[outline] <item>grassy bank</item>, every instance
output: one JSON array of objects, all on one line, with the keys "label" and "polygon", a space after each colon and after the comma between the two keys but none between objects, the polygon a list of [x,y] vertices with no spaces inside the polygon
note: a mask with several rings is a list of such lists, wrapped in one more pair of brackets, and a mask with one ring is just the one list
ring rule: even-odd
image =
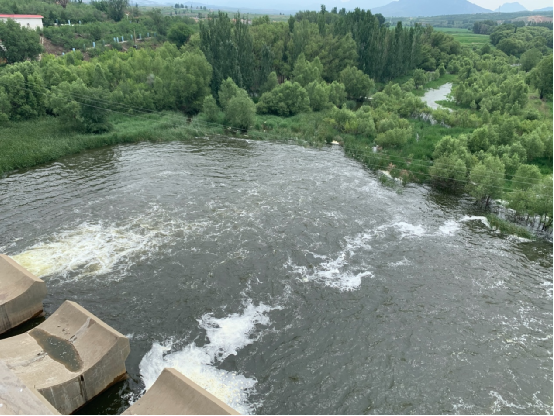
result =
[{"label": "grassy bank", "polygon": [[52,117],[44,117],[40,119],[10,124],[2,127],[2,133],[0,137],[0,175],[18,169],[26,168],[53,161],[63,156],[78,153],[85,150],[110,145],[143,141],[159,141],[180,140],[200,135],[212,130],[205,127],[187,123],[185,118],[181,115],[166,113],[165,114],[142,117],[120,116],[112,118],[111,122],[114,126],[113,130],[108,133],[96,135],[92,134],[84,134],[66,129],[59,119]]},{"label": "grassy bank", "polygon": [[493,214],[487,214],[486,217],[488,220],[490,225],[500,231],[501,233],[513,235],[524,238],[529,239],[533,239],[536,237],[525,228],[516,224],[510,222],[502,219],[497,216]]}]

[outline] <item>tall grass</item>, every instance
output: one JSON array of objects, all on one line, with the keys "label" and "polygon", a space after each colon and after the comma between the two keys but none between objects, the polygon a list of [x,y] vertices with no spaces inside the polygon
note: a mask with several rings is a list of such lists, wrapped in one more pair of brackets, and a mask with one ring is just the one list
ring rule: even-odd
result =
[{"label": "tall grass", "polygon": [[114,125],[114,129],[108,133],[96,135],[92,134],[84,134],[69,130],[55,117],[45,117],[35,120],[9,124],[3,127],[0,136],[0,175],[13,170],[30,167],[53,161],[63,156],[77,153],[89,149],[116,144],[143,141],[157,141],[180,140],[208,133],[214,133],[215,129],[210,129],[187,122],[184,116],[173,114],[164,114],[139,118],[119,116],[110,120]]},{"label": "tall grass", "polygon": [[486,218],[488,219],[490,225],[498,229],[501,233],[513,235],[528,239],[533,239],[536,237],[524,227],[518,225],[502,219],[497,216],[493,214],[486,214]]}]

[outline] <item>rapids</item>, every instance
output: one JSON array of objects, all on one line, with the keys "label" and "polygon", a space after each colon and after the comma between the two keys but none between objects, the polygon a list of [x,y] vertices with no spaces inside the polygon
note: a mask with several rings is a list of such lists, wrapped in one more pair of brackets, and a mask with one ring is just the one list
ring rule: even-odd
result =
[{"label": "rapids", "polygon": [[74,300],[131,339],[131,353],[126,363],[130,378],[108,390],[80,411],[87,413],[115,414],[124,410],[148,388],[165,366],[175,367],[241,412],[264,414],[469,413],[552,413],[552,244],[542,241],[523,241],[494,233],[470,200],[442,195],[422,186],[410,185],[400,193],[381,185],[374,174],[344,155],[338,146],[318,150],[285,143],[273,143],[227,138],[199,138],[185,142],[124,145],[88,151],[47,165],[7,175],[0,179],[0,249],[46,281],[49,293],[44,306],[49,315],[66,299]]}]

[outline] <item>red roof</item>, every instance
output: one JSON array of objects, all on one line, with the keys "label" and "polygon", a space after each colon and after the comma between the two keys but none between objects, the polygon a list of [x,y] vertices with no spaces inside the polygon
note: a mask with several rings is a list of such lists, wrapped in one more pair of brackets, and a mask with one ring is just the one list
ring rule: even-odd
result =
[{"label": "red roof", "polygon": [[0,18],[9,18],[13,19],[22,18],[38,18],[42,19],[44,17],[40,15],[29,15],[11,14],[0,14]]}]

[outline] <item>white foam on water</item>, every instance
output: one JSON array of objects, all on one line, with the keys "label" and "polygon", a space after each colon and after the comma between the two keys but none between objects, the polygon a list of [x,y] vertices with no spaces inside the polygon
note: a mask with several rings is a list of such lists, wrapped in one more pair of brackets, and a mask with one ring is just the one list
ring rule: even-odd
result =
[{"label": "white foam on water", "polygon": [[459,221],[462,222],[472,221],[474,220],[481,221],[487,228],[491,228],[487,218],[483,216],[465,216]]},{"label": "white foam on water", "polygon": [[59,232],[30,247],[23,252],[12,256],[15,261],[37,276],[42,277],[55,275],[67,277],[69,273],[77,272],[77,277],[102,275],[113,271],[117,264],[125,270],[136,261],[137,257],[142,260],[146,258],[160,246],[175,239],[174,234],[179,230],[190,233],[205,228],[205,224],[189,224],[167,219],[155,219],[156,215],[149,217],[132,218],[122,225],[98,223],[82,223],[74,229]]},{"label": "white foam on water", "polygon": [[404,266],[412,264],[412,262],[405,257],[401,260],[396,262],[389,263],[388,266],[394,268],[402,266]]},{"label": "white foam on water", "polygon": [[248,397],[254,390],[257,380],[239,374],[216,368],[217,364],[221,362],[230,355],[236,355],[239,350],[259,339],[260,334],[256,334],[257,325],[269,326],[270,320],[267,313],[276,308],[272,308],[263,304],[254,306],[250,300],[246,305],[242,314],[235,313],[223,318],[218,319],[211,314],[205,314],[198,320],[199,326],[205,330],[209,342],[201,347],[194,342],[177,351],[172,351],[174,340],[169,340],[164,344],[155,342],[150,350],[142,359],[139,366],[141,375],[147,390],[152,386],[164,368],[174,368],[242,414],[252,413],[256,406],[248,402]]},{"label": "white foam on water", "polygon": [[13,259],[34,274],[40,277],[56,274],[66,275],[78,269],[82,269],[81,275],[99,275],[111,271],[116,263],[138,252],[147,251],[152,245],[152,233],[148,230],[134,230],[128,227],[105,226],[101,224],[92,224],[84,223],[73,230],[60,232],[47,241],[36,244],[20,254],[14,255]]},{"label": "white foam on water", "polygon": [[454,220],[446,220],[443,225],[439,227],[439,232],[444,235],[454,235],[460,228],[460,227],[459,223]]},{"label": "white foam on water", "polygon": [[425,229],[420,225],[413,225],[409,223],[403,222],[398,222],[392,225],[399,230],[402,234],[401,238],[410,237],[420,237],[425,235],[426,233]]},{"label": "white foam on water", "polygon": [[359,288],[364,277],[372,277],[373,273],[367,270],[357,272],[349,270],[351,258],[356,255],[358,251],[372,249],[368,242],[372,237],[367,233],[361,233],[351,238],[346,238],[346,245],[345,249],[338,253],[336,258],[318,255],[311,253],[314,257],[326,260],[311,268],[304,266],[299,266],[292,264],[289,258],[287,265],[292,268],[293,272],[300,275],[300,280],[304,282],[317,281],[322,283],[329,287],[337,289],[341,291],[350,291]]}]

